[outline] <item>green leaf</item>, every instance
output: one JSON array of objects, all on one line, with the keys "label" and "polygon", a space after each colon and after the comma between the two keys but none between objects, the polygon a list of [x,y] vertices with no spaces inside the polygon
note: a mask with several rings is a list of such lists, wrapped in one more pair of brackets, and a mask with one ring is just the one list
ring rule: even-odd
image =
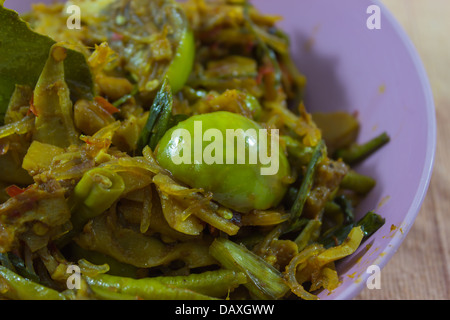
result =
[{"label": "green leaf", "polygon": [[[34,88],[47,60],[50,49],[56,42],[50,38],[32,31],[28,24],[20,18],[17,12],[3,7],[0,1],[0,111],[0,126],[4,121],[4,116],[8,106],[9,101],[14,91],[16,85],[27,85]],[[65,64],[65,79],[69,87],[72,97],[76,99],[83,97],[90,98],[93,94],[93,79],[84,55],[80,52],[68,49]]]},{"label": "green leaf", "polygon": [[172,116],[172,111],[173,99],[172,90],[168,78],[166,78],[158,92],[150,109],[150,112],[146,124],[141,133],[138,143],[138,148],[140,152],[148,144],[153,151],[159,141],[164,135],[169,128]]}]

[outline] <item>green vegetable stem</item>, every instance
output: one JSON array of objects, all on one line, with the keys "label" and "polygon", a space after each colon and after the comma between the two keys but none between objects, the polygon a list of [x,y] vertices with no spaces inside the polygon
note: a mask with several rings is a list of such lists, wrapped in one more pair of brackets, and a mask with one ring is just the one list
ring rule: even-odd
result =
[{"label": "green vegetable stem", "polygon": [[220,262],[223,267],[232,270],[245,273],[249,281],[244,285],[255,299],[280,299],[289,291],[289,287],[284,282],[280,272],[268,264],[260,257],[255,254],[244,247],[224,238],[216,238],[210,247],[210,252],[212,256]]},{"label": "green vegetable stem", "polygon": [[294,226],[299,219],[301,215],[308,195],[312,187],[315,172],[318,164],[324,155],[324,151],[325,145],[322,139],[315,148],[305,174],[302,181],[301,185],[294,203],[291,209],[291,222]]},{"label": "green vegetable stem", "polygon": [[2,288],[2,295],[7,298],[11,299],[20,300],[66,300],[66,297],[62,294],[55,290],[48,288],[37,283],[22,277],[10,270],[3,266],[0,266],[0,281],[4,281],[6,288]]},{"label": "green vegetable stem", "polygon": [[390,141],[390,137],[385,132],[367,142],[363,144],[354,144],[348,148],[337,150],[335,154],[335,158],[341,158],[346,163],[350,165],[354,165],[360,162],[368,157]]},{"label": "green vegetable stem", "polygon": [[72,215],[71,220],[73,226],[70,232],[58,239],[58,244],[61,246],[65,245],[73,236],[80,232],[85,224],[91,219],[106,211],[121,195],[125,188],[124,182],[120,175],[114,172],[104,168],[94,168],[84,174],[82,178],[76,186],[73,194],[69,200],[69,204],[71,208]]},{"label": "green vegetable stem", "polygon": [[[184,285],[183,282],[197,282],[192,276],[185,277],[188,279],[176,279],[166,280],[168,283],[161,282],[158,278],[148,278],[136,279],[102,274],[94,277],[85,277],[87,282],[94,290],[99,289],[103,291],[107,290],[112,293],[121,294],[130,297],[135,297],[146,300],[211,300],[215,298],[194,291],[185,287],[179,287],[169,284],[170,282]],[[202,281],[201,276],[196,276],[198,281]]]},{"label": "green vegetable stem", "polygon": [[351,190],[359,194],[365,195],[371,191],[375,187],[376,183],[374,179],[368,176],[360,174],[353,170],[350,170],[345,176],[342,181],[340,186],[342,189]]}]

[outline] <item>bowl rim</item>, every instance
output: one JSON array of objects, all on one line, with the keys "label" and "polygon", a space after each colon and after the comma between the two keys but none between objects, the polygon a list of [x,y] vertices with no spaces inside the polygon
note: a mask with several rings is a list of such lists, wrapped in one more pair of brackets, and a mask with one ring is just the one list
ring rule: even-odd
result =
[{"label": "bowl rim", "polygon": [[[377,258],[377,266],[382,270],[397,251],[411,229],[419,213],[428,190],[433,171],[436,151],[436,115],[435,104],[432,90],[426,70],[419,54],[415,46],[407,33],[394,16],[380,0],[369,0],[375,5],[379,6],[383,15],[394,30],[397,35],[402,42],[414,66],[420,81],[425,100],[427,133],[425,160],[420,179],[414,198],[403,220],[410,223],[402,227],[402,237],[393,237],[386,245],[383,251],[384,255]],[[357,281],[350,282],[347,287],[333,297],[333,299],[340,300],[350,300],[354,298],[363,290],[368,278],[371,275],[367,273],[362,273]]]}]

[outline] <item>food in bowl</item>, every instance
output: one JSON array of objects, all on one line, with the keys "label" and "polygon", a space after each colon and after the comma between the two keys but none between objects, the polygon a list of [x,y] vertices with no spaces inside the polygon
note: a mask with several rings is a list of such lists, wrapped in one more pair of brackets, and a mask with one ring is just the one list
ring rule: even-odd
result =
[{"label": "food in bowl", "polygon": [[262,14],[246,1],[230,0],[176,2],[169,0],[140,1],[88,0],[75,3],[82,13],[79,28],[69,28],[67,10],[73,3],[34,6],[32,11],[19,18],[16,12],[1,7],[2,41],[1,53],[10,64],[4,65],[0,102],[2,155],[1,182],[5,190],[0,207],[1,296],[10,299],[292,299],[317,299],[316,291],[337,289],[340,281],[334,263],[352,254],[361,244],[384,224],[384,218],[372,211],[357,220],[353,211],[376,184],[373,178],[356,172],[354,167],[389,141],[388,133],[384,133],[363,144],[356,143],[360,125],[355,115],[341,112],[309,114],[304,102],[304,91],[307,80],[293,63],[287,35],[277,27],[278,17]]}]

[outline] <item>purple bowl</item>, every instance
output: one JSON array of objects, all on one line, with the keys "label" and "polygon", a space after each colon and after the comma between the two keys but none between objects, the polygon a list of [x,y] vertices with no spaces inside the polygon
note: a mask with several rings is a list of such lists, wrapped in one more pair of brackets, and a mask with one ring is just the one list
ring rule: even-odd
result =
[{"label": "purple bowl", "polygon": [[[363,244],[356,253],[337,264],[342,284],[331,293],[323,292],[318,296],[322,299],[352,299],[364,288],[369,277],[368,266],[375,265],[382,269],[397,250],[413,224],[426,194],[431,176],[436,146],[436,123],[433,96],[424,67],[413,45],[396,20],[379,1],[363,0],[336,1],[332,0],[296,1],[294,7],[291,1],[257,0],[258,7],[264,12],[280,15],[285,19],[280,25],[291,37],[293,54],[299,67],[308,79],[306,106],[309,110],[319,111],[344,110],[357,113],[362,126],[359,139],[363,142],[385,131],[391,136],[392,141],[356,169],[377,179],[377,186],[361,204],[357,212],[357,218],[362,217],[367,211],[374,210],[386,219],[385,225]],[[375,4],[381,8],[381,29],[369,30],[367,8]]]},{"label": "purple bowl", "polygon": [[[358,218],[368,211],[374,210],[386,219],[386,224],[364,243],[355,254],[339,262],[337,266],[342,284],[331,293],[323,291],[318,295],[322,299],[352,299],[365,287],[370,275],[367,268],[373,264],[382,269],[397,250],[412,226],[426,194],[431,176],[436,145],[436,128],[434,102],[425,70],[415,49],[405,33],[390,13],[379,1],[365,0],[348,0],[344,1],[326,0],[308,1],[274,0],[259,0],[254,2],[263,12],[284,17],[280,25],[291,37],[293,53],[297,64],[308,79],[306,102],[308,110],[319,111],[344,110],[358,113],[362,126],[359,139],[364,142],[385,130],[391,137],[391,142],[359,166],[356,170],[377,178],[377,186],[361,204],[357,213]],[[369,15],[366,8],[375,4],[381,8],[381,29],[369,30],[366,23]],[[19,1],[6,0],[5,6],[22,12],[28,10],[31,3],[40,1],[24,0]]]}]

